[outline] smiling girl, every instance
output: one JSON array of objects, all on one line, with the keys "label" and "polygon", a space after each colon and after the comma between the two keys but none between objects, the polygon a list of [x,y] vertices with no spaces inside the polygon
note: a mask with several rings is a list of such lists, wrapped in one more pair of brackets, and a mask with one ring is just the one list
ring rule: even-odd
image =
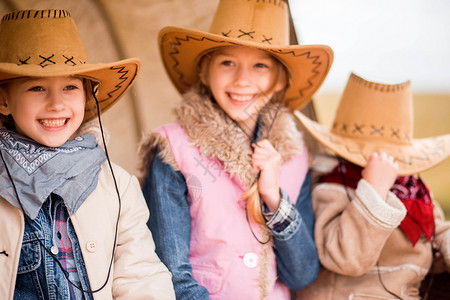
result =
[{"label": "smiling girl", "polygon": [[83,120],[86,100],[86,96],[83,79],[74,77],[41,77],[39,78],[25,78],[17,79],[3,85],[0,91],[3,105],[0,106],[0,112],[4,115],[9,115],[13,119],[16,132],[20,134],[28,137],[41,144],[51,147],[58,147],[65,143],[70,137],[81,125]]},{"label": "smiling girl", "polygon": [[152,236],[146,225],[149,214],[136,178],[109,161],[103,135],[95,133],[103,132],[99,114],[114,104],[132,84],[141,65],[139,59],[131,59],[105,64],[88,64],[76,25],[67,10],[17,10],[4,16],[0,26],[0,158],[0,299],[15,299],[174,299],[174,294],[169,272],[156,255]]},{"label": "smiling girl", "polygon": [[183,96],[183,101],[175,110],[177,123],[162,126],[147,136],[141,143],[143,192],[152,213],[148,225],[154,234],[157,254],[173,274],[173,281],[177,299],[289,299],[289,289],[298,290],[311,283],[317,277],[319,266],[313,235],[313,214],[310,199],[310,179],[308,173],[308,155],[300,133],[297,129],[290,111],[306,103],[325,78],[331,64],[332,50],[326,46],[288,46],[288,10],[286,1],[221,0],[209,32],[200,32],[182,28],[168,27],[161,30],[159,40],[162,59],[171,80]]}]

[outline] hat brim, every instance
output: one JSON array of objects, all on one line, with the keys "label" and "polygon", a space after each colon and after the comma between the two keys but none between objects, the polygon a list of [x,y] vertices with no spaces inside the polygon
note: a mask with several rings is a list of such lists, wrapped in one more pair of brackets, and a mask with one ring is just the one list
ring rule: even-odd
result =
[{"label": "hat brim", "polygon": [[164,27],[159,34],[159,44],[161,57],[167,72],[173,83],[180,93],[184,93],[199,82],[198,63],[203,54],[220,47],[231,46],[246,46],[267,51],[281,62],[288,70],[292,82],[286,93],[285,105],[293,110],[303,107],[310,99],[313,94],[322,84],[331,66],[333,59],[333,52],[330,47],[323,45],[305,45],[276,46],[237,39],[215,34],[176,27]]},{"label": "hat brim", "polygon": [[295,115],[313,137],[317,139],[320,143],[345,159],[362,167],[364,167],[372,153],[383,151],[394,158],[398,164],[399,168],[398,174],[402,176],[416,174],[423,171],[428,170],[447,158],[450,154],[450,134],[435,137],[419,139],[413,139],[412,144],[394,144],[379,140],[358,139],[335,134],[324,126],[310,119],[298,111],[294,111]]},{"label": "hat brim", "polygon": [[[99,84],[96,96],[99,102],[100,111],[103,112],[110,108],[132,85],[140,69],[140,60],[136,58],[131,58],[111,63],[85,64],[72,66],[70,65],[50,65],[43,67],[36,65],[19,65],[12,63],[0,63],[0,81],[23,77],[45,77],[68,76],[78,76],[87,78],[98,82]],[[87,105],[84,120],[85,122],[91,120],[97,115],[96,108],[89,108]]]}]

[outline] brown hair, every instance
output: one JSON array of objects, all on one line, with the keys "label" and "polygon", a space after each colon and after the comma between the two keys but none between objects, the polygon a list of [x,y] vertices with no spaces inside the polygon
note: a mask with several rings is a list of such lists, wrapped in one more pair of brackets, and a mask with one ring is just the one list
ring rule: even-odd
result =
[{"label": "brown hair", "polygon": [[[86,104],[85,111],[92,108],[96,108],[96,105],[92,90],[98,83],[98,82],[92,80],[84,77],[74,76],[81,79],[83,83],[84,93],[85,91]],[[14,120],[12,115],[6,115],[0,114],[0,126],[3,126],[10,130],[15,130]],[[0,82],[0,90],[7,91],[9,83],[15,80],[20,78],[16,78],[14,79],[10,79]]]},{"label": "brown hair", "polygon": [[[11,115],[3,115],[1,112],[0,114],[0,127],[4,127],[10,130],[15,130],[14,120],[13,119]],[[0,93],[6,93],[7,91],[8,85],[11,80],[0,81]]]}]

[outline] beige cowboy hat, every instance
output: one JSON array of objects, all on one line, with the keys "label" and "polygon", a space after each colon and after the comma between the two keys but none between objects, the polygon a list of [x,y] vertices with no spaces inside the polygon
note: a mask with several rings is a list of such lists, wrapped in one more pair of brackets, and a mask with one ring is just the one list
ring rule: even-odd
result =
[{"label": "beige cowboy hat", "polygon": [[185,92],[198,83],[198,62],[204,54],[219,47],[241,45],[255,48],[267,51],[281,62],[288,70],[291,83],[286,93],[285,104],[292,109],[300,108],[309,101],[312,95],[320,86],[324,80],[331,66],[333,58],[333,52],[330,47],[322,45],[289,45],[289,14],[286,0],[273,0],[269,1],[253,0],[220,0],[209,31],[205,32],[175,27],[164,27],[159,34],[159,47],[163,63],[170,78],[181,94]]},{"label": "beige cowboy hat", "polygon": [[[23,77],[38,77],[69,76],[76,75],[90,79],[98,83],[96,96],[99,102],[100,111],[105,111],[109,108],[124,94],[134,81],[140,67],[140,60],[135,58],[110,63],[88,64],[84,48],[77,28],[69,12],[65,10],[50,10],[25,10],[15,11],[3,16],[0,25],[0,81]],[[96,116],[96,107],[86,106],[85,121],[89,121]]]},{"label": "beige cowboy hat", "polygon": [[412,97],[409,81],[403,83],[391,85],[372,82],[366,80],[354,74],[351,74],[338,106],[332,128],[329,129],[311,120],[298,111],[294,112],[297,117],[306,128],[319,142],[345,159],[358,165],[364,167],[370,155],[374,152],[384,151],[395,159],[399,166],[399,175],[410,175],[424,171],[436,165],[450,155],[450,134],[429,138],[413,139],[413,120]]}]

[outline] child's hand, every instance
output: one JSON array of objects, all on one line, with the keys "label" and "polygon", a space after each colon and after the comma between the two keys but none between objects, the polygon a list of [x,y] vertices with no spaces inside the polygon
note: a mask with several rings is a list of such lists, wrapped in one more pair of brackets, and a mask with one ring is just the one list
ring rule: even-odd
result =
[{"label": "child's hand", "polygon": [[363,178],[372,185],[372,186],[382,198],[382,199],[386,200],[388,192],[394,183],[398,173],[398,164],[394,161],[393,157],[389,156],[384,152],[381,152],[381,154],[374,152],[370,157],[365,167],[362,172],[362,178]]},{"label": "child's hand", "polygon": [[281,156],[267,139],[264,139],[253,145],[254,151],[252,158],[252,166],[256,169],[262,171],[258,180],[259,186],[259,192],[263,200],[271,212],[274,212],[279,208],[280,198],[278,179],[281,163]]}]

